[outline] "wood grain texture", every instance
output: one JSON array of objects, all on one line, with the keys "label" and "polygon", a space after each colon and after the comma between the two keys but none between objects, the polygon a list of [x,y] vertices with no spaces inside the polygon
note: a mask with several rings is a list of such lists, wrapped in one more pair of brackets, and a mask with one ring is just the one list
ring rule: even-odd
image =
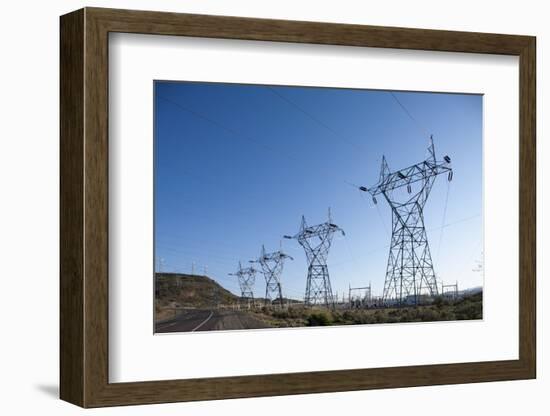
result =
[{"label": "wood grain texture", "polygon": [[85,215],[84,228],[85,232],[84,283],[86,297],[84,306],[85,316],[84,329],[86,336],[84,360],[86,364],[85,383],[85,407],[96,402],[108,380],[108,32],[102,29],[98,20],[85,10],[85,48],[84,55],[86,64],[84,69],[85,89],[84,99],[85,103],[84,153],[85,163],[84,183],[85,187],[84,207]]},{"label": "wood grain texture", "polygon": [[519,295],[520,315],[519,319],[520,359],[528,370],[532,378],[536,378],[536,41],[534,37],[523,50],[520,55],[520,101],[519,105],[520,125],[520,133],[519,153],[520,158],[519,205]]},{"label": "wood grain texture", "polygon": [[84,339],[84,322],[83,307],[84,301],[83,278],[84,233],[83,222],[83,199],[84,195],[83,176],[84,166],[83,147],[84,119],[83,108],[84,80],[83,76],[84,64],[84,12],[80,10],[63,18],[60,23],[60,147],[61,151],[60,156],[60,398],[79,405],[84,405],[83,379],[85,372],[83,357]]},{"label": "wood grain texture", "polygon": [[[61,17],[61,398],[84,407],[90,407],[327,392],[534,378],[536,374],[535,293],[536,205],[535,182],[535,41],[534,37],[336,24],[89,8]],[[108,36],[108,32],[117,32],[357,46],[513,55],[520,57],[520,263],[519,278],[520,338],[519,360],[352,370],[127,383],[108,383]]]}]

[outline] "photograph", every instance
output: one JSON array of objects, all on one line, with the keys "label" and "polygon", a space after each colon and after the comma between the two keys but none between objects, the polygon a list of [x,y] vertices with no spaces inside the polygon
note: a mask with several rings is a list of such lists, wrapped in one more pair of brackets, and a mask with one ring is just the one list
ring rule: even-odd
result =
[{"label": "photograph", "polygon": [[[13,343],[19,349],[45,338],[21,324],[47,315],[44,324],[31,326],[53,336],[49,349],[40,348],[38,365],[14,365],[11,378],[33,381],[36,392],[68,409],[140,406],[188,406],[195,413],[243,413],[241,402],[252,403],[249,414],[281,413],[280,407],[264,405],[285,398],[287,409],[324,409],[326,414],[349,408],[364,408],[366,393],[369,410],[387,413],[389,393],[395,413],[440,414],[442,408],[461,415],[478,408],[494,413],[494,406],[520,413],[503,388],[524,394],[534,410],[546,386],[540,379],[540,293],[541,183],[537,104],[540,95],[540,48],[550,27],[532,7],[501,10],[495,27],[494,9],[438,14],[438,7],[410,8],[403,13],[383,3],[347,11],[339,2],[331,13],[294,2],[289,10],[211,9],[141,7],[133,9],[70,6],[40,15],[43,31],[13,31],[34,45],[50,38],[56,68],[37,71],[36,83],[60,104],[43,106],[50,122],[30,122],[28,96],[40,99],[40,88],[20,94],[29,81],[8,83],[16,92],[12,107],[21,110],[23,120],[9,136],[34,163],[21,164],[10,155],[9,180],[32,167],[25,187],[15,184],[14,209],[22,212],[34,237],[23,236],[13,214],[4,216],[17,230],[14,236],[27,246],[49,234],[39,227],[54,227],[55,244],[39,244],[40,249],[17,249],[26,257],[37,252],[50,262],[58,284],[39,278],[52,295],[36,289],[39,308],[29,308],[27,319],[8,319],[32,337]],[[59,137],[58,147],[40,133],[25,135],[54,152],[28,151],[28,141],[12,139],[34,126]],[[17,54],[31,69],[48,48],[42,43],[35,54]],[[14,397],[13,406],[31,402],[27,387]],[[21,297],[7,296],[10,311],[20,310]],[[54,221],[24,212],[25,206],[56,217]],[[27,186],[46,177],[56,181],[56,186]],[[19,276],[22,261],[11,261],[15,266],[7,276]],[[438,390],[428,405],[422,390]],[[341,405],[338,398],[347,395],[360,401]],[[467,383],[484,384],[484,390],[466,388]],[[321,395],[334,405],[318,405]],[[529,14],[541,21],[527,24]]]},{"label": "photograph", "polygon": [[212,331],[286,329],[290,328],[483,320],[483,95],[457,92],[381,90],[319,86],[270,85],[188,81],[155,80],[153,84],[154,120],[154,334]]}]

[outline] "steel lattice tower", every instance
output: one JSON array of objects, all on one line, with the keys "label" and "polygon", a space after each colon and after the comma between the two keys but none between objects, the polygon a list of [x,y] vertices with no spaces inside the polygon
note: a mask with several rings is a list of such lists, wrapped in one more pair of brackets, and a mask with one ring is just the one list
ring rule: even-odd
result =
[{"label": "steel lattice tower", "polygon": [[421,296],[427,294],[431,296],[439,294],[424,222],[423,210],[437,175],[447,173],[449,182],[452,178],[453,172],[450,166],[451,159],[446,155],[441,162],[436,160],[433,139],[430,135],[427,160],[398,171],[391,172],[384,156],[378,183],[370,188],[360,187],[360,190],[371,193],[375,205],[377,195],[382,194],[392,209],[392,234],[383,293],[383,300],[387,302],[396,301],[400,303],[412,301],[417,305]]},{"label": "steel lattice tower", "polygon": [[228,274],[232,276],[237,276],[239,285],[241,292],[241,299],[248,302],[250,305],[250,301],[254,302],[254,298],[253,289],[255,282],[255,275],[257,270],[252,267],[243,268],[241,262],[239,262],[239,270],[235,273]]},{"label": "steel lattice tower", "polygon": [[307,226],[306,221],[303,215],[300,230],[295,236],[284,236],[284,238],[292,239],[296,239],[305,251],[308,263],[308,270],[306,288],[304,303],[307,305],[324,304],[327,308],[334,306],[333,298],[327,263],[328,254],[331,246],[333,236],[335,232],[340,232],[345,235],[344,231],[332,222],[331,213],[329,208],[328,215],[328,221],[324,223],[312,226]]},{"label": "steel lattice tower", "polygon": [[283,269],[284,261],[287,257],[293,261],[292,257],[284,253],[281,249],[275,252],[267,253],[263,244],[259,259],[251,262],[256,262],[260,264],[266,281],[265,301],[265,305],[271,304],[273,299],[271,294],[274,293],[278,298],[282,308],[284,305],[282,291],[282,287],[280,279]]}]

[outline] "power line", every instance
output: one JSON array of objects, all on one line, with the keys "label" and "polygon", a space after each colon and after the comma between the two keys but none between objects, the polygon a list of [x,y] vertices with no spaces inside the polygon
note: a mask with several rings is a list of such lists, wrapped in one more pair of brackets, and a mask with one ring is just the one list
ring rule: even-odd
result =
[{"label": "power line", "polygon": [[379,217],[385,232],[388,235],[386,236],[390,236],[391,234],[388,230],[386,223],[382,215],[379,207],[378,204],[374,204],[378,215]]},{"label": "power line", "polygon": [[198,257],[206,257],[210,260],[211,259],[218,259],[216,260],[211,260],[219,264],[229,264],[234,263],[236,257],[230,257],[222,256],[214,254],[197,252],[198,251],[189,250],[178,248],[174,248],[170,246],[166,246],[162,244],[158,244],[158,248],[162,250],[167,250],[173,252],[177,254],[182,254],[188,256],[189,258]]},{"label": "power line", "polygon": [[[208,178],[204,176],[199,175],[184,168],[181,168],[180,171],[183,174],[205,185],[213,187],[219,189],[221,185],[220,182],[220,177],[223,181],[228,175],[227,172],[216,176],[216,179]],[[241,198],[245,199],[254,200],[258,199],[252,196],[244,195],[240,195]],[[229,186],[235,186],[235,181],[229,183]],[[186,197],[189,196],[193,199],[197,199],[194,197],[189,195],[185,195]]]},{"label": "power line", "polygon": [[[220,268],[212,267],[209,268],[211,273],[207,276],[211,278],[223,287],[227,289],[228,288],[224,286],[228,284],[232,286],[232,288],[228,290],[238,289],[238,282],[225,276],[226,270],[231,267],[224,266],[220,263],[216,261],[209,261],[209,265],[214,264],[214,265],[218,264]],[[172,273],[189,274],[183,270],[186,268],[180,265],[176,265],[171,263],[167,263],[163,261],[163,265],[168,269],[171,269],[171,271],[165,270],[158,270],[157,273]],[[292,298],[303,298],[304,294],[303,291],[288,286],[285,288],[285,292],[289,293]],[[230,263],[223,263],[229,265],[229,264]],[[223,280],[224,282],[220,281]]]},{"label": "power line", "polygon": [[157,244],[184,250],[193,251],[198,251],[206,255],[212,252],[214,252],[224,257],[233,259],[240,256],[240,252],[236,251],[228,250],[228,246],[220,245],[215,241],[209,242],[200,240],[196,241],[187,239],[190,237],[172,237],[163,234],[162,236],[157,238]]},{"label": "power line", "polygon": [[444,208],[441,226],[440,234],[436,256],[438,263],[439,261],[440,252],[443,236],[443,231],[445,227],[444,226],[446,220],[446,216],[448,203],[449,194],[450,186],[450,182],[447,182],[447,188],[444,206]]},{"label": "power line", "polygon": [[[266,148],[286,157],[292,160],[297,160],[287,155],[272,147],[241,134],[236,130],[221,123],[192,109],[186,107],[165,97],[160,96],[158,97],[183,110],[228,132],[233,135],[251,142]],[[273,93],[278,96],[287,103],[297,109],[303,114],[330,132],[335,136],[343,140],[356,147],[360,147],[354,143],[342,138],[337,132],[328,125],[311,114],[272,88],[270,87],[266,87]],[[420,124],[401,102],[393,92],[390,93],[399,106],[416,125],[422,130]],[[442,223],[440,230],[449,225],[445,225],[449,188],[447,188],[447,194],[445,202],[445,208]],[[441,231],[438,249],[438,258],[442,239],[442,233]],[[381,217],[380,211],[378,210],[378,206],[376,206],[378,214]],[[388,232],[384,223],[383,224],[387,234]]]},{"label": "power line", "polygon": [[[239,256],[221,256],[199,251],[182,249],[181,247],[166,246],[161,243],[162,248],[176,253],[177,254],[182,254],[189,256],[201,257],[203,256],[208,257],[209,264],[216,264],[220,266],[222,270],[226,270],[228,266],[232,266],[238,257]],[[481,214],[477,214],[471,216],[465,217],[438,227],[427,229],[428,232],[432,232],[480,217]],[[381,250],[387,249],[391,245],[387,244],[363,253],[367,256]],[[350,262],[341,262],[332,264],[332,267],[336,268],[342,264],[346,264]],[[298,290],[293,290],[287,287],[286,291],[297,293],[302,293]],[[175,265],[163,263],[164,266],[174,266]],[[180,266],[176,267],[180,269]],[[346,238],[346,243],[348,242]]]},{"label": "power line", "polygon": [[[221,261],[217,260],[213,260],[212,257],[220,257],[213,255],[205,255],[208,257],[208,261],[209,265],[218,265],[220,270],[219,277],[212,273],[211,277],[215,280],[217,280],[220,278],[234,283],[234,281],[225,277],[224,274],[226,273],[225,271],[233,265],[234,259]],[[163,266],[167,266],[176,272],[184,269],[180,265],[168,264],[163,261]],[[303,293],[298,290],[296,290],[286,287],[285,291],[303,296]],[[173,248],[164,248],[165,250],[167,249],[176,253],[188,254],[184,250],[180,250]],[[212,272],[218,268],[210,267]],[[165,272],[165,270],[162,271]]]},{"label": "power line", "polygon": [[413,122],[417,128],[418,128],[422,135],[427,137],[430,136],[429,130],[425,128],[410,112],[405,106],[397,97],[392,91],[389,91],[389,92],[399,106],[405,113]]},{"label": "power line", "polygon": [[255,144],[271,151],[289,159],[295,162],[299,162],[296,158],[268,145],[241,133],[236,130],[221,123],[207,116],[192,109],[165,97],[159,95],[158,97],[186,112],[195,116],[196,117],[208,122],[238,138],[240,138]]},{"label": "power line", "polygon": [[366,150],[354,142],[344,137],[337,133],[334,129],[324,122],[307,111],[302,107],[297,104],[284,95],[280,93],[271,86],[265,86],[266,90],[267,89],[277,96],[282,100],[296,109],[311,120],[318,124],[338,138],[344,141],[359,150],[363,151]]},{"label": "power line", "polygon": [[[178,108],[182,110],[214,125],[219,128],[228,132],[234,136],[252,142],[284,157],[302,167],[302,162],[293,156],[281,151],[279,148],[275,148],[256,140],[249,136],[242,134],[236,130],[223,124],[218,121],[195,110],[182,105],[179,103],[160,95],[158,97]],[[338,133],[329,126],[308,113],[296,105],[297,108],[300,108],[303,113],[308,115],[334,134],[341,139],[362,151],[366,151],[362,147],[338,135]],[[275,94],[290,103],[290,101],[274,90],[269,87],[265,87],[270,89]],[[200,180],[198,175],[186,171],[188,175]],[[332,176],[333,179],[339,182],[344,180],[343,178],[339,178]]]}]

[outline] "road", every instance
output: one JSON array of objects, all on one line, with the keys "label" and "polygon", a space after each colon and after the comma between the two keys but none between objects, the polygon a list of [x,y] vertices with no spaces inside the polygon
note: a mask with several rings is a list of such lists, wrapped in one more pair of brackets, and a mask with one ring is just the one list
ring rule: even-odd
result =
[{"label": "road", "polygon": [[181,314],[171,319],[156,323],[155,328],[155,333],[189,332],[219,330],[244,329],[251,329],[266,328],[270,327],[269,325],[254,316],[250,313],[245,311],[221,310],[198,309],[194,310],[188,310]]}]

